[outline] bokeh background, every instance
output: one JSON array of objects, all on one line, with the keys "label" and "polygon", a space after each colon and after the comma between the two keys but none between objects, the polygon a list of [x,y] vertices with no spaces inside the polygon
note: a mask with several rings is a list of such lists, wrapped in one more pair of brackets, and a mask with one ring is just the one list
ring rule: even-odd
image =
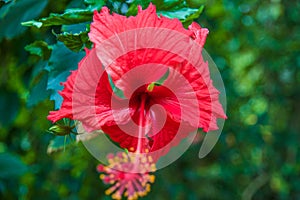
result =
[{"label": "bokeh background", "polygon": [[[203,12],[196,21],[210,30],[205,47],[219,68],[225,84],[227,95],[227,112],[228,118],[219,141],[211,153],[203,159],[197,159],[203,135],[199,134],[199,141],[191,146],[189,150],[178,160],[170,166],[156,172],[156,180],[149,195],[142,199],[172,199],[176,200],[219,199],[300,199],[300,55],[300,1],[266,0],[262,1],[254,0],[227,0],[219,1],[189,0],[184,3],[195,9],[205,4]],[[0,157],[0,199],[111,199],[103,194],[106,187],[99,178],[95,168],[98,163],[87,151],[81,143],[71,143],[64,151],[59,141],[52,142],[55,136],[45,131],[52,125],[46,118],[49,111],[54,109],[54,102],[50,100],[51,92],[47,78],[48,71],[43,68],[49,55],[39,52],[44,60],[24,50],[25,46],[37,40],[45,41],[49,44],[57,43],[53,32],[59,33],[62,26],[50,26],[39,29],[34,27],[21,27],[21,22],[48,16],[52,13],[62,13],[67,8],[83,7],[83,0],[1,0],[0,5]],[[126,13],[132,3],[138,4],[144,1],[108,1],[100,1],[118,13]],[[155,1],[162,4],[173,2],[169,1]],[[60,49],[66,48],[61,44],[54,47]],[[94,2],[89,0],[84,3]]]}]

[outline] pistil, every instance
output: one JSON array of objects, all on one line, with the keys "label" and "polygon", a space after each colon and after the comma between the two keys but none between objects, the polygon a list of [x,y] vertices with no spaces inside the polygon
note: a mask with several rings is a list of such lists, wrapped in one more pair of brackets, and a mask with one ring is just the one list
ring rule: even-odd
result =
[{"label": "pistil", "polygon": [[139,125],[138,141],[136,152],[138,153],[142,153],[142,140],[144,135],[145,135],[143,126],[145,117],[145,106],[146,98],[146,94],[142,94],[141,97],[140,111],[139,116],[139,122],[138,127]]}]

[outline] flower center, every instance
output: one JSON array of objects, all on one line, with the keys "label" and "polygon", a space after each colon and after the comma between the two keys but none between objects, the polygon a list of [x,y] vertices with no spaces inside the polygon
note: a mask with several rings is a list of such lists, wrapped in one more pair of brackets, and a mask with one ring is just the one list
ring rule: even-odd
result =
[{"label": "flower center", "polygon": [[[138,125],[137,130],[135,133],[135,136],[137,140],[136,145],[135,147],[131,147],[127,150],[140,154],[138,153],[144,153],[150,151],[152,145],[151,143],[152,139],[148,136],[149,131],[151,131],[150,122],[152,120],[152,116],[150,116],[150,109],[153,103],[153,97],[151,93],[152,89],[158,84],[154,82],[147,85],[144,85],[137,89],[132,95],[130,99],[129,106],[135,110],[133,117],[134,122]],[[146,142],[145,138],[149,139]]]}]

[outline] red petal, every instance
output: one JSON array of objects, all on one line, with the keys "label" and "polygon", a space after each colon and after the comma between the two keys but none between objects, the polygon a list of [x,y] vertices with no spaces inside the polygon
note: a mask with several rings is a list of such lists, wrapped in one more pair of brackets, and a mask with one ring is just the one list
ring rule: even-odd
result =
[{"label": "red petal", "polygon": [[116,34],[135,29],[147,27],[156,27],[169,29],[177,31],[188,35],[192,35],[192,33],[184,28],[181,22],[177,19],[172,19],[164,17],[157,17],[156,10],[155,6],[150,3],[149,7],[145,10],[142,10],[140,6],[138,8],[138,12],[137,16],[133,17],[134,16],[128,17],[116,14],[110,14],[108,7],[103,7],[99,14],[96,10],[94,13],[93,23],[91,25],[91,30],[89,34],[91,41],[97,44],[101,43],[112,36]]},{"label": "red petal", "polygon": [[[205,132],[212,130],[217,130],[218,128],[216,121],[217,118],[227,118],[219,101],[219,91],[214,87],[209,75],[208,63],[204,63],[202,60],[197,66],[193,66],[188,62],[184,62],[179,65],[174,65],[175,70],[171,70],[168,78],[163,84],[170,85],[177,89],[175,94],[178,99],[183,100],[184,103],[180,104],[182,110],[186,111],[186,115],[181,117],[187,121],[192,121],[195,116],[196,111],[195,108],[199,108],[200,119],[199,117],[198,127],[202,127]],[[184,76],[184,80],[188,80],[189,84],[183,84],[182,81],[181,76]],[[196,101],[198,104],[196,107],[194,104]],[[192,93],[189,87],[192,87]],[[170,111],[172,112],[172,108]]]},{"label": "red petal", "polygon": [[57,111],[51,111],[48,119],[54,122],[63,118],[68,118],[76,120],[80,120],[89,131],[100,129],[101,126],[105,124],[126,123],[130,118],[130,109],[128,109],[128,101],[123,101],[114,95],[110,86],[107,73],[103,69],[101,63],[97,57],[95,48],[89,52],[79,64],[78,70],[73,72],[64,84],[64,90],[60,93],[64,99],[61,109]]},{"label": "red petal", "polygon": [[[119,147],[125,148],[132,152],[136,151],[137,150],[138,140],[138,132],[131,132],[136,135],[130,135],[123,131],[124,129],[126,130],[127,129],[126,126],[130,128],[131,124],[129,125],[119,125],[105,126],[107,125],[102,126],[102,130],[107,134],[108,134],[113,141],[118,143],[121,146]],[[142,147],[142,153],[143,151],[144,153],[147,148],[149,151],[150,147],[148,145],[148,141],[146,138],[142,138],[141,141]]]},{"label": "red petal", "polygon": [[[116,60],[117,65],[111,65],[108,70],[117,83],[115,84],[123,90],[128,98],[137,87],[155,80],[165,72],[165,68],[162,66],[171,66],[169,75],[167,79],[163,84],[164,88],[156,86],[151,94],[153,96],[154,102],[163,105],[173,119],[178,121],[182,119],[189,122],[193,127],[201,127],[206,132],[218,129],[216,121],[217,118],[227,118],[218,99],[219,93],[212,84],[209,71],[208,64],[204,62],[202,58],[193,62],[198,64],[194,66],[187,61],[183,60],[180,56],[172,53],[157,49],[141,49],[126,54]],[[189,56],[193,61],[193,53]],[[198,115],[200,116],[199,120],[195,121]],[[140,55],[142,55],[143,59],[139,59]],[[147,56],[143,57],[147,53]]]},{"label": "red petal", "polygon": [[[150,132],[148,133],[149,139],[145,137],[141,139],[142,148],[140,152],[145,152],[150,151],[152,157],[156,160],[160,157],[168,153],[171,147],[177,146],[182,139],[187,137],[189,133],[195,130],[195,129],[185,123],[181,124],[173,120],[169,117],[167,117],[162,129],[158,128],[157,130],[157,123],[161,123],[152,119],[151,128]],[[109,135],[112,140],[117,143],[123,148],[127,148],[128,150],[133,152],[137,150],[138,140],[138,134],[139,133],[135,132],[135,137],[134,135],[130,135],[123,131],[125,126],[132,126],[128,124],[124,125],[116,126],[118,125],[108,126],[103,126],[102,129],[105,133]]]},{"label": "red petal", "polygon": [[[153,141],[153,144],[151,148],[151,151],[158,151],[158,152],[161,156],[166,154],[169,150],[171,147],[175,146],[192,131],[196,129],[188,125],[183,122],[183,124],[181,124],[173,120],[169,117],[167,117],[166,121],[163,128],[157,133],[151,137]],[[178,127],[183,126],[180,128]]]},{"label": "red petal", "polygon": [[204,28],[200,28],[202,27],[198,24],[194,22],[189,26],[189,31],[190,29],[193,33],[192,38],[202,47],[204,46],[206,39],[207,36],[209,32],[208,29]]}]

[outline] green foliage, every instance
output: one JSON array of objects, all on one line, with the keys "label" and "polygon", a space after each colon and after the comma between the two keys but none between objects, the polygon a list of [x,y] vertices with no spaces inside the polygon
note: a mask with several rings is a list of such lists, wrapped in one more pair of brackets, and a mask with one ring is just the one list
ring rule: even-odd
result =
[{"label": "green foliage", "polygon": [[196,19],[198,19],[202,12],[204,8],[204,6],[201,6],[199,9],[189,8],[186,7],[175,10],[165,11],[158,11],[158,14],[162,14],[164,16],[171,18],[176,18],[180,19],[183,24],[187,26],[187,25],[191,24],[192,21]]},{"label": "green foliage", "polygon": [[[60,136],[56,137],[52,140],[50,142],[47,149],[47,153],[50,154],[54,153],[58,151],[64,150],[65,151],[67,146],[71,146],[69,145],[74,144],[75,138],[73,135],[67,135],[63,136]],[[74,148],[76,148],[75,146]]]},{"label": "green foliage", "polygon": [[105,4],[105,0],[84,0],[85,3],[89,5],[88,8],[90,10],[100,10]]},{"label": "green foliage", "polygon": [[190,13],[186,18],[182,20],[183,25],[187,26],[186,27],[191,24],[194,20],[198,19],[203,11],[204,7],[205,6],[201,6],[201,7],[195,10],[191,11],[190,12]]},{"label": "green foliage", "polygon": [[27,171],[27,167],[20,159],[20,158],[9,153],[0,153],[0,179],[9,179],[14,177],[18,177],[22,175]]},{"label": "green foliage", "polygon": [[57,38],[57,40],[63,42],[66,47],[75,52],[79,52],[80,51],[85,47],[91,48],[92,44],[89,40],[88,36],[88,32],[87,31],[85,32],[76,33],[74,34],[65,32],[61,34],[55,34]]},{"label": "green foliage", "polygon": [[59,25],[64,25],[80,23],[82,22],[89,21],[92,19],[93,12],[89,10],[83,9],[68,9],[62,14],[57,14],[51,13],[49,17],[42,18],[36,21],[36,20],[29,21],[25,22],[22,23],[23,26],[34,26],[38,28],[50,26]]},{"label": "green foliage", "polygon": [[33,20],[25,22],[21,22],[23,26],[33,26],[39,28],[43,27],[52,26],[75,24],[84,22],[89,21],[91,21],[93,15],[93,11],[96,10],[100,10],[104,4],[104,0],[85,0],[84,2],[89,5],[84,9],[74,8],[70,9],[66,9],[63,14],[51,13],[48,17],[42,18],[38,20]]},{"label": "green foliage", "polygon": [[19,105],[18,95],[17,94],[12,92],[8,92],[0,91],[0,97],[1,95],[0,104],[0,112],[3,113],[8,113],[5,115],[0,115],[0,126],[6,126],[12,123],[13,121],[16,117],[18,113]]},{"label": "green foliage", "polygon": [[185,26],[187,26],[194,20],[198,18],[201,14],[203,10],[204,6],[202,5],[201,5],[197,8],[192,8],[183,0],[158,0],[152,1],[146,0],[148,1],[135,0],[129,7],[129,8],[126,14],[127,16],[136,15],[137,13],[137,5],[141,5],[143,9],[147,8],[150,2],[151,2],[156,6],[158,15],[162,15],[171,18],[176,18],[180,19]]},{"label": "green foliage", "polygon": [[22,162],[18,156],[13,155],[10,153],[0,153],[0,194],[3,193],[8,185],[9,183],[11,186],[15,186],[17,184],[13,182],[10,180],[17,180],[28,171],[28,167]]},{"label": "green foliage", "polygon": [[48,91],[47,88],[48,78],[46,73],[40,73],[40,76],[35,79],[35,80],[37,83],[33,85],[30,89],[29,95],[27,101],[27,106],[30,107],[37,105],[40,102],[49,97],[50,93],[49,89]]},{"label": "green foliage", "polygon": [[48,60],[51,54],[51,48],[46,42],[42,41],[36,41],[32,43],[26,46],[25,45],[25,50],[29,52],[32,54],[36,55],[44,59],[44,60]]},{"label": "green foliage", "polygon": [[2,90],[0,92],[1,99],[0,97],[0,114],[1,112],[0,119],[0,127],[10,125],[16,117],[20,106],[20,103],[18,99],[18,95],[14,92],[6,92]]},{"label": "green foliage", "polygon": [[55,107],[57,110],[60,106],[62,102],[62,98],[58,93],[58,91],[63,89],[63,87],[61,83],[66,81],[66,79],[70,74],[70,70],[75,70],[78,66],[79,61],[83,58],[84,54],[83,52],[75,53],[68,49],[63,43],[59,42],[58,43],[52,46],[53,50],[50,58],[46,67],[45,68],[48,72],[48,77],[47,90],[51,91],[50,99],[55,101]]},{"label": "green foliage", "polygon": [[27,0],[25,1],[20,0],[16,1],[5,1],[5,4],[1,6],[0,11],[0,27],[6,27],[1,29],[0,36],[0,42],[3,38],[7,38],[10,39],[15,37],[22,33],[26,30],[26,28],[21,26],[21,22],[26,21],[30,19],[36,18],[42,12],[45,7],[47,3],[47,0]]}]

